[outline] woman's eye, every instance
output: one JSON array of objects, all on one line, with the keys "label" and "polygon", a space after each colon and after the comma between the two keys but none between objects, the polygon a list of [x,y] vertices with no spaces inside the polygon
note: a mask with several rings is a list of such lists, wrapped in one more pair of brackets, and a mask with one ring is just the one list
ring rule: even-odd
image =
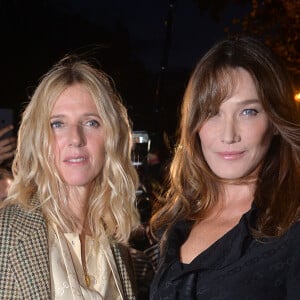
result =
[{"label": "woman's eye", "polygon": [[100,123],[98,121],[94,120],[90,120],[86,122],[85,125],[91,127],[96,127],[96,128],[100,126]]},{"label": "woman's eye", "polygon": [[63,127],[63,122],[59,121],[52,121],[50,124],[52,128],[59,128]]},{"label": "woman's eye", "polygon": [[257,115],[258,111],[255,109],[245,109],[242,111],[242,115],[250,116],[254,116]]}]

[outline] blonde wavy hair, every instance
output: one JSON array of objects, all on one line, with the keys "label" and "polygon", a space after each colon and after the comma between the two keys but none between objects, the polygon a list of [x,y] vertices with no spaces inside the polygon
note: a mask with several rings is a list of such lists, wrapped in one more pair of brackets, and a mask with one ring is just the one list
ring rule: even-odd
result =
[{"label": "blonde wavy hair", "polygon": [[[219,42],[208,51],[197,65],[189,81],[184,97],[181,112],[181,119],[178,142],[174,157],[170,167],[169,188],[163,198],[165,203],[161,209],[152,217],[151,224],[153,231],[167,229],[178,220],[200,220],[205,217],[205,213],[217,203],[223,181],[211,171],[203,155],[198,130],[211,113],[217,112],[222,101],[230,96],[236,83],[235,70],[241,67],[250,73],[255,83],[259,97],[270,122],[276,131],[256,182],[254,201],[259,210],[259,214],[255,231],[256,237],[278,236],[282,234],[295,222],[300,219],[300,115],[299,108],[294,100],[294,92],[289,75],[284,67],[273,53],[259,41],[250,37],[243,37],[238,39],[229,39]],[[240,182],[252,180],[246,177],[240,179]]]},{"label": "blonde wavy hair", "polygon": [[59,175],[54,162],[51,141],[52,132],[50,124],[50,114],[57,99],[66,88],[75,84],[80,84],[87,89],[95,103],[105,129],[105,160],[102,172],[95,180],[90,195],[87,217],[93,237],[100,236],[104,231],[109,236],[119,242],[127,242],[131,232],[138,224],[138,214],[135,203],[135,195],[138,179],[137,175],[130,158],[132,142],[131,135],[131,129],[126,110],[109,77],[86,61],[73,56],[68,56],[57,63],[41,80],[23,114],[18,134],[18,144],[13,166],[14,181],[9,192],[8,203],[16,202],[29,209],[41,208],[44,215],[49,222],[53,222],[64,231],[74,231],[76,227],[76,219],[68,208],[68,191],[62,179]]}]

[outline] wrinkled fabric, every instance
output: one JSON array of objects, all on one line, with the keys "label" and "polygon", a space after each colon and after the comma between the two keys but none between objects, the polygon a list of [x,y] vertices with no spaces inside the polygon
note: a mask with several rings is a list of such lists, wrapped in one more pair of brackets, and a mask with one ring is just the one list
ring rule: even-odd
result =
[{"label": "wrinkled fabric", "polygon": [[49,227],[49,250],[51,277],[53,290],[53,299],[75,299],[112,300],[123,299],[121,292],[121,285],[114,259],[107,239],[102,239],[101,241],[97,241],[87,236],[86,241],[86,254],[87,268],[91,281],[89,289],[86,285],[81,261],[81,246],[78,234],[70,233],[63,234],[58,231],[55,225]]}]

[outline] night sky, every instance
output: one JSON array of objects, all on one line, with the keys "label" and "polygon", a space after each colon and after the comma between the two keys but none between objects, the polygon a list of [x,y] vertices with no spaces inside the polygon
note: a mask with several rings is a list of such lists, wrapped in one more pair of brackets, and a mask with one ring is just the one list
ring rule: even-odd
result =
[{"label": "night sky", "polygon": [[[118,21],[121,21],[128,29],[131,44],[133,48],[133,54],[139,58],[154,72],[159,70],[166,30],[165,23],[167,17],[170,1],[168,0],[156,0],[148,1],[134,0],[126,1],[122,0],[100,1],[73,0],[68,2],[64,9],[74,14],[79,14],[94,23],[105,27],[110,30],[115,27]],[[243,6],[231,6],[225,10],[222,14],[220,22],[213,21],[208,12],[201,14],[195,0],[178,0],[174,1],[174,14],[172,30],[172,42],[169,59],[169,68],[192,68],[204,52],[215,42],[219,39],[225,36],[224,30],[224,26],[229,25],[233,17],[240,17],[247,12],[248,8]],[[63,9],[57,4],[57,9]]]},{"label": "night sky", "polygon": [[[165,131],[172,135],[177,127],[178,111],[183,92],[192,69],[198,60],[211,45],[225,36],[224,27],[230,25],[232,17],[242,17],[247,11],[246,7],[232,6],[222,13],[219,24],[211,18],[208,12],[201,13],[195,1],[191,0],[176,0],[175,4],[167,62],[163,63],[166,68],[161,78],[162,59],[166,34],[166,22],[169,9],[169,0],[153,0],[149,1],[133,0],[112,0],[108,1],[90,0],[38,0],[20,1],[2,0],[0,5],[1,55],[1,75],[2,87],[0,91],[1,107],[13,108],[18,119],[23,108],[29,100],[41,76],[57,61],[68,53],[83,53],[88,57],[95,57],[103,70],[113,78],[132,119],[134,129],[143,129],[153,132]],[[156,92],[159,78],[161,83],[158,96]]]}]

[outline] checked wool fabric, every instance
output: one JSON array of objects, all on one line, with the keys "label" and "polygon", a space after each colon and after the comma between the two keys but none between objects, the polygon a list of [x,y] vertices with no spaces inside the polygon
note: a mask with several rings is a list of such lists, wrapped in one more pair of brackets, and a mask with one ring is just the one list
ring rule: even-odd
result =
[{"label": "checked wool fabric", "polygon": [[[0,299],[51,299],[51,295],[48,244],[48,235],[46,222],[40,210],[36,209],[31,211],[23,209],[18,205],[12,205],[0,210]],[[123,286],[124,300],[136,300],[135,287],[132,282],[133,276],[130,257],[126,247],[118,244],[112,244],[112,249]]]},{"label": "checked wool fabric", "polygon": [[48,255],[47,236],[46,224],[40,211],[29,212],[22,209],[18,206],[14,205],[1,210],[0,213],[0,299],[50,299],[50,279]]}]

